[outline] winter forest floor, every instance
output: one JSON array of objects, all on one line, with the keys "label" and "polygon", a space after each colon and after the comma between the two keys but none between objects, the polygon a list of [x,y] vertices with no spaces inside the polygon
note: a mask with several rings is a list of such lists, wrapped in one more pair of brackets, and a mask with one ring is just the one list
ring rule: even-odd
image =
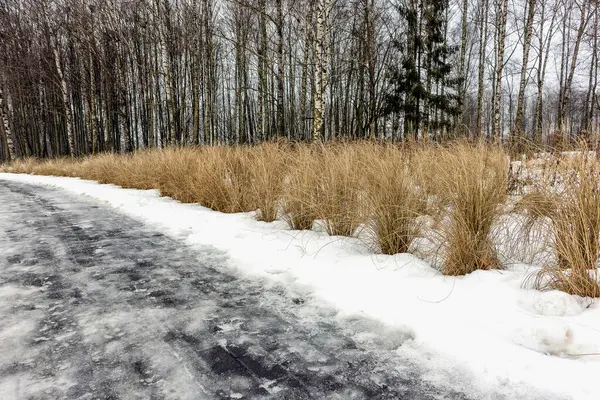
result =
[{"label": "winter forest floor", "polygon": [[[9,174],[0,174],[7,188],[1,202],[18,203],[9,192],[22,191],[23,184],[48,185],[63,189],[66,202],[74,202],[73,193],[104,201],[130,217],[144,221],[191,250],[215,248],[223,259],[213,270],[238,275],[304,303],[325,308],[323,319],[335,325],[357,344],[377,349],[383,370],[391,368],[404,377],[415,367],[426,392],[456,399],[459,393],[468,398],[555,398],[596,399],[600,393],[595,382],[600,370],[600,310],[594,298],[600,296],[597,273],[600,223],[599,164],[593,152],[584,151],[556,154],[539,153],[514,159],[497,147],[459,143],[446,147],[403,148],[366,143],[319,146],[264,145],[257,147],[152,150],[124,156],[112,155],[49,161],[24,160],[3,167],[4,172],[63,176],[67,178]],[[299,314],[309,319],[321,312],[302,306]],[[10,291],[21,290],[19,281],[6,293],[6,297],[30,295]],[[67,177],[77,177],[139,190],[130,190]],[[395,391],[380,377],[369,377],[389,389],[393,399]],[[28,189],[34,198],[50,189]],[[95,218],[83,231],[103,223]],[[51,196],[57,201],[64,195],[53,189]],[[266,303],[287,303],[272,296]],[[329,352],[337,339],[320,349]],[[16,263],[4,256],[7,268]]]}]

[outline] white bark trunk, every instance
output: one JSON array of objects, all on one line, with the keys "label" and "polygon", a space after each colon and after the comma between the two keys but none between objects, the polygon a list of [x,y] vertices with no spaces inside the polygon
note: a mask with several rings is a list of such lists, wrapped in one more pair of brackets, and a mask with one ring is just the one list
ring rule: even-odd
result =
[{"label": "white bark trunk", "polygon": [[322,140],[324,118],[325,100],[325,91],[327,83],[327,18],[329,11],[329,0],[318,0],[316,10],[316,20],[315,49],[316,53],[314,58],[315,66],[313,70],[315,83],[314,106],[313,140],[318,141]]},{"label": "white bark trunk", "polygon": [[523,56],[521,68],[520,82],[517,108],[517,112],[514,129],[515,135],[520,135],[522,128],[524,113],[523,106],[524,108],[524,99],[527,80],[527,70],[532,37],[533,25],[533,21],[535,13],[536,0],[528,0],[528,12],[525,27],[525,34],[523,50]]},{"label": "white bark trunk", "polygon": [[504,62],[504,53],[506,32],[506,28],[508,5],[508,0],[503,0],[500,4],[500,17],[498,29],[497,56],[497,64],[495,88],[494,103],[494,109],[493,130],[492,134],[495,140],[499,140],[501,135],[500,128],[501,101],[502,95],[502,78]]},{"label": "white bark trunk", "polygon": [[4,99],[3,90],[0,85],[0,113],[1,121],[3,126],[8,152],[9,161],[17,159],[16,158],[14,144],[12,134],[9,123],[8,118],[7,108]]},{"label": "white bark trunk", "polygon": [[73,132],[73,125],[68,92],[64,71],[62,67],[58,47],[58,40],[55,38],[53,49],[54,59],[60,82],[61,94],[62,101],[65,114],[65,120],[69,154],[71,156],[75,156],[75,148]]},{"label": "white bark trunk", "polygon": [[568,108],[570,101],[571,89],[577,63],[578,55],[580,46],[585,29],[590,18],[587,11],[589,0],[584,0],[583,6],[581,8],[581,17],[574,48],[572,52],[572,60],[570,64],[570,69],[565,82],[564,90],[562,100],[560,105],[559,120],[560,121],[559,128],[563,133],[569,134],[569,130],[570,126],[569,121]]},{"label": "white bark trunk", "polygon": [[[169,64],[169,58],[165,28],[165,23],[160,20],[160,40],[161,62],[161,69],[165,91],[167,114],[168,114],[167,129],[167,136],[168,134],[167,142],[173,146],[176,132],[173,132],[174,121],[173,104],[173,97]],[[164,15],[165,19],[170,17],[163,12],[166,10],[161,10],[159,3],[158,6],[159,13],[156,15]]]}]

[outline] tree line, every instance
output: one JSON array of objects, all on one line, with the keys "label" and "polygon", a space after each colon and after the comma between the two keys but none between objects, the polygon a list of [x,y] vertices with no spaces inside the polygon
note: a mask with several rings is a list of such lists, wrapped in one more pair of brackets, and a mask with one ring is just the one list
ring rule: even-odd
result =
[{"label": "tree line", "polygon": [[280,138],[295,140],[328,140],[336,138],[369,138],[394,141],[415,140],[441,141],[458,136],[504,141],[521,137],[540,143],[579,136],[594,137],[600,132],[600,100],[598,88],[599,4],[598,0],[335,0],[0,0],[0,161],[30,156],[41,157],[78,156],[108,151],[127,152],[142,148],[182,145],[249,144]]}]

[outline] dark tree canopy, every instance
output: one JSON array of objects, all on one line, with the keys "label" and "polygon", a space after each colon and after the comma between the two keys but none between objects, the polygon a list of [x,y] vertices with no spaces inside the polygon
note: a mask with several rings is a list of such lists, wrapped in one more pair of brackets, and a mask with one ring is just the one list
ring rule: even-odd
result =
[{"label": "dark tree canopy", "polygon": [[447,24],[446,15],[448,8],[448,0],[413,0],[409,5],[399,7],[399,13],[406,23],[407,29],[403,38],[395,41],[394,46],[399,50],[400,58],[398,64],[390,66],[390,89],[386,96],[384,113],[401,112],[404,116],[404,135],[416,137],[429,134],[434,138],[438,137],[441,131],[446,131],[452,128],[461,109],[462,101],[458,95],[458,87],[462,82],[463,78],[457,76],[457,70],[451,66],[456,52],[456,47],[447,44]]}]

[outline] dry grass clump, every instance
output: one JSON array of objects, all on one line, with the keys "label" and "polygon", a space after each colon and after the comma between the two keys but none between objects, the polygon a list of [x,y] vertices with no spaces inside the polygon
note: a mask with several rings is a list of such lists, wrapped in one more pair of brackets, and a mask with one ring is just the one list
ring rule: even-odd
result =
[{"label": "dry grass clump", "polygon": [[51,175],[55,175],[71,177],[79,176],[81,171],[80,170],[80,163],[73,160],[66,159],[62,158],[63,159],[50,160],[46,160],[40,161],[32,165],[31,173],[48,176]]},{"label": "dry grass clump", "polygon": [[245,188],[247,197],[247,202],[258,210],[256,217],[259,221],[272,222],[277,218],[283,193],[284,179],[288,170],[291,153],[289,149],[285,148],[281,145],[268,143],[246,150],[247,154],[247,159],[248,181]]},{"label": "dry grass clump", "polygon": [[286,154],[281,146],[274,144],[265,144],[257,147],[172,148],[147,150],[125,155],[111,154],[101,154],[80,160],[69,158],[43,161],[31,159],[18,160],[2,168],[7,172],[62,176],[75,176],[100,182],[115,184],[126,188],[147,189],[159,189],[162,194],[185,203],[196,203],[221,212],[242,212],[260,209],[257,217],[262,220],[271,221],[277,217],[277,202],[281,196],[283,176],[285,172]]},{"label": "dry grass clump", "polygon": [[368,225],[370,234],[383,254],[408,253],[412,241],[421,234],[422,226],[418,218],[426,213],[427,207],[427,195],[418,185],[411,172],[410,163],[410,158],[397,148],[393,147],[387,147],[375,154],[364,168],[367,173],[367,198],[370,221]]},{"label": "dry grass clump", "polygon": [[281,146],[274,144],[265,144],[255,147],[219,147],[186,149],[188,148],[170,149],[162,151],[160,159],[157,163],[158,186],[162,194],[187,203],[198,203],[206,207],[222,212],[230,213],[254,211],[258,209],[257,218],[264,221],[273,221],[277,216],[278,204],[282,191],[282,184],[285,171],[286,154]]},{"label": "dry grass clump", "polygon": [[[156,180],[156,187],[162,195],[170,197],[185,203],[197,203],[209,207],[207,199],[202,196],[202,190],[198,191],[198,173],[203,169],[202,164],[207,157],[202,149],[194,148],[170,148],[161,151],[156,163],[152,169],[152,174]],[[214,190],[217,194],[220,186],[215,186]]]},{"label": "dry grass clump", "polygon": [[[215,170],[220,172],[228,195],[229,205],[224,211],[230,213],[255,211],[259,206],[250,190],[252,180],[251,179],[253,166],[250,154],[255,149],[247,147],[221,147],[221,154],[217,156]],[[219,168],[221,161],[223,166]]]},{"label": "dry grass clump", "polygon": [[361,205],[361,180],[360,162],[362,154],[358,144],[350,145],[343,143],[336,143],[324,145],[318,144],[298,147],[291,153],[292,159],[289,171],[284,180],[283,203],[284,218],[293,229],[311,229],[316,219],[324,222],[326,231],[331,235],[352,236],[356,234],[359,227],[365,220],[364,209]]},{"label": "dry grass clump", "polygon": [[528,211],[530,218],[543,221],[551,234],[555,255],[553,262],[545,266],[534,276],[534,285],[540,289],[555,289],[581,296],[600,297],[600,285],[598,279],[598,266],[600,259],[600,168],[597,160],[583,151],[580,155],[571,160],[571,168],[559,171],[559,179],[556,179],[554,172],[552,179],[558,182],[553,185],[541,178],[533,196],[539,200],[535,201],[526,198],[524,208]]},{"label": "dry grass clump", "polygon": [[51,175],[64,176],[79,176],[79,163],[74,160],[68,159],[42,160],[33,158],[22,158],[2,167],[1,171],[11,173],[33,174],[49,176]]},{"label": "dry grass clump", "polygon": [[313,169],[318,171],[315,205],[319,219],[325,220],[327,232],[331,235],[348,236],[354,236],[358,228],[366,219],[360,202],[361,198],[361,183],[360,178],[362,174],[360,168],[360,159],[366,155],[360,151],[365,148],[344,144],[336,144],[322,149],[322,164]]},{"label": "dry grass clump", "polygon": [[542,191],[538,188],[533,191],[522,196],[515,207],[515,212],[521,214],[525,214],[527,217],[525,228],[533,226],[532,225],[540,220],[547,220],[553,217],[561,200],[557,194],[546,190]]},{"label": "dry grass clump", "polygon": [[124,158],[129,157],[108,153],[86,158],[81,164],[80,173],[82,178],[86,179],[95,180],[101,183],[109,183],[119,185],[121,185],[132,180],[122,177],[126,174],[122,170],[125,163]]},{"label": "dry grass clump", "polygon": [[159,161],[162,154],[156,150],[148,150],[126,155],[112,154],[104,154],[87,158],[80,163],[79,170],[79,176],[85,179],[95,180],[101,183],[109,183],[118,185],[125,188],[146,189],[153,189],[157,188],[157,178],[160,166]]},{"label": "dry grass clump", "polygon": [[33,166],[40,161],[33,158],[24,158],[18,160],[12,161],[7,164],[0,165],[0,171],[6,173],[25,174],[32,173]]},{"label": "dry grass clump", "polygon": [[[588,147],[581,147],[578,151],[560,154],[540,153],[526,142],[514,142],[510,150],[523,159],[510,170],[508,153],[497,147],[459,142],[443,147],[428,145],[405,148],[366,142],[302,145],[270,143],[252,147],[191,147],[144,150],[129,155],[103,154],[81,159],[70,158],[51,160],[22,159],[0,167],[3,172],[80,177],[137,189],[159,189],[161,194],[186,203],[196,203],[220,212],[232,213],[258,210],[255,218],[265,221],[274,221],[280,213],[293,229],[311,229],[315,220],[323,221],[330,235],[355,236],[360,226],[365,226],[377,247],[385,254],[408,252],[414,239],[422,235],[421,217],[427,214],[437,217],[438,223],[423,235],[434,239],[437,232],[441,237],[442,271],[448,275],[464,275],[479,269],[487,270],[501,268],[498,246],[510,242],[497,240],[501,219],[506,213],[509,190],[523,196],[513,210],[527,216],[513,219],[510,233],[520,239],[521,229],[529,235],[536,226],[537,238],[546,236],[552,254],[532,280],[538,289],[556,289],[582,296],[600,297],[598,266],[600,259],[600,164]],[[549,254],[544,247],[543,257]]]},{"label": "dry grass clump", "polygon": [[430,194],[434,195],[447,214],[447,219],[441,225],[444,259],[442,267],[444,275],[464,275],[479,269],[485,270],[502,268],[492,236],[494,226],[502,214],[501,207],[507,199],[508,164],[506,155],[501,149],[480,144],[456,143],[448,147],[424,149],[417,152],[416,161],[418,173],[425,177],[420,180]]},{"label": "dry grass clump", "polygon": [[170,149],[163,151],[158,167],[158,187],[163,195],[168,196],[185,203],[196,203],[220,212],[233,213],[253,210],[246,194],[247,177],[249,169],[244,151],[240,148],[216,147],[214,148]]},{"label": "dry grass clump", "polygon": [[319,174],[322,172],[319,166],[323,164],[324,155],[320,147],[312,146],[301,146],[293,150],[293,156],[289,161],[290,166],[288,174],[284,177],[283,184],[282,204],[283,206],[283,219],[289,224],[292,229],[301,230],[307,230],[311,229],[315,220],[319,218],[317,203],[318,186]]}]

